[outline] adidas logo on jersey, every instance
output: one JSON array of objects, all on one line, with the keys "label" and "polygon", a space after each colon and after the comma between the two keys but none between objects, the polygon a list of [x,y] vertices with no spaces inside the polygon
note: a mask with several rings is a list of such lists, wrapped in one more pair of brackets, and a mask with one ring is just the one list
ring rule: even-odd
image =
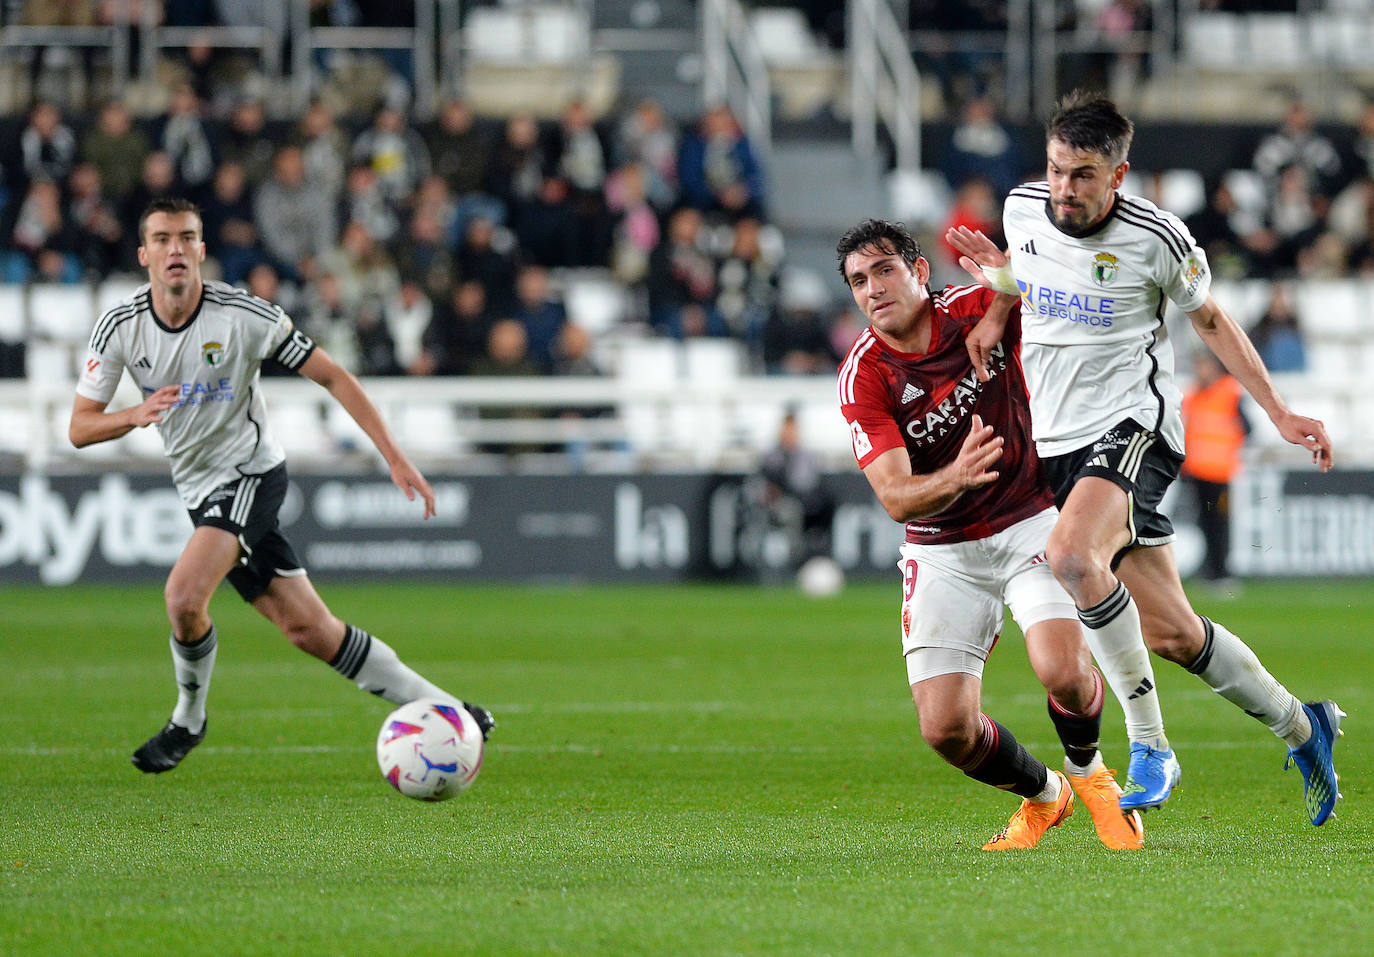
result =
[{"label": "adidas logo on jersey", "polygon": [[204,518],[219,518],[223,517],[221,507],[217,504],[204,512],[202,516]]},{"label": "adidas logo on jersey", "polygon": [[150,362],[146,356],[144,356],[134,363],[134,368],[151,369],[152,367]]},{"label": "adidas logo on jersey", "polygon": [[1020,251],[1034,255],[1038,254],[1037,253],[1033,239],[1021,247],[1020,246]]},{"label": "adidas logo on jersey", "polygon": [[910,383],[906,383],[901,400],[903,404],[909,403],[915,399],[926,394],[924,390]]}]

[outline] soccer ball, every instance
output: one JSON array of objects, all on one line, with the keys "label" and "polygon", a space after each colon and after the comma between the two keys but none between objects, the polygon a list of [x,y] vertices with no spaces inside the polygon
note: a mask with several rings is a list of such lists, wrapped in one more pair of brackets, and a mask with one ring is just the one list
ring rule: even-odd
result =
[{"label": "soccer ball", "polygon": [[457,702],[433,699],[416,699],[397,708],[383,722],[377,741],[377,756],[382,775],[402,794],[419,800],[436,801],[446,800],[466,790],[474,781],[480,769],[483,756],[483,736],[476,720]]}]

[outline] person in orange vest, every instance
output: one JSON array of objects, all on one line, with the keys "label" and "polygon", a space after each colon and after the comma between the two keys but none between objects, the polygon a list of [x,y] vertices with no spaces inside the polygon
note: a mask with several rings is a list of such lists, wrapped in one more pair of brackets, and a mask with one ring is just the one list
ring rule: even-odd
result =
[{"label": "person in orange vest", "polygon": [[1200,575],[1211,581],[1220,581],[1229,577],[1227,562],[1229,550],[1229,485],[1241,466],[1241,451],[1250,429],[1241,409],[1242,388],[1212,352],[1202,351],[1194,358],[1196,381],[1183,400],[1182,411],[1185,429],[1186,457],[1181,471],[1185,481],[1195,489],[1198,505],[1198,526],[1204,537],[1205,553]]}]

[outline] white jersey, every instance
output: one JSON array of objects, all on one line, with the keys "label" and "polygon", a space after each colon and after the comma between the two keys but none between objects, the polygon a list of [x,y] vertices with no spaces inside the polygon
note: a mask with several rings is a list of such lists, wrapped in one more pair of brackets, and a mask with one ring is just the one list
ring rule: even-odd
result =
[{"label": "white jersey", "polygon": [[1186,312],[1200,308],[1208,299],[1211,277],[1205,256],[1179,218],[1147,201],[1118,193],[1107,218],[1087,235],[1075,237],[1058,230],[1050,214],[1047,182],[1020,185],[1009,193],[1004,208],[1004,230],[1015,276],[1022,295],[1023,361],[1030,398],[1033,433],[1041,457],[1062,454],[1085,447],[1127,417],[1158,434],[1181,456],[1184,450],[1180,392],[1174,382],[1174,358],[1164,321],[1166,296]]},{"label": "white jersey", "polygon": [[105,313],[95,325],[76,392],[102,404],[111,401],[125,368],[146,396],[169,384],[180,384],[182,398],[157,425],[180,497],[189,510],[197,507],[214,488],[245,474],[260,474],[283,462],[286,454],[270,433],[258,381],[261,362],[269,356],[291,369],[299,369],[316,346],[279,307],[220,282],[206,280],[201,303],[188,322],[176,329],[167,327],[154,313],[149,285],[143,285],[131,297]]}]

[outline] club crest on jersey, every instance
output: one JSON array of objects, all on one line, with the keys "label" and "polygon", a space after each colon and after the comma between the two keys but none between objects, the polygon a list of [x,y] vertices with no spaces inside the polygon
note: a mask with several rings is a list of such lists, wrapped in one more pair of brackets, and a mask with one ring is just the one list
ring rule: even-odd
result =
[{"label": "club crest on jersey", "polygon": [[1106,252],[1101,252],[1094,257],[1091,267],[1091,273],[1093,281],[1100,286],[1106,286],[1113,280],[1116,274],[1119,262],[1118,257]]},{"label": "club crest on jersey", "polygon": [[205,343],[202,347],[202,353],[204,361],[208,366],[215,367],[221,365],[224,359],[224,346],[220,343],[216,341],[210,341]]}]

